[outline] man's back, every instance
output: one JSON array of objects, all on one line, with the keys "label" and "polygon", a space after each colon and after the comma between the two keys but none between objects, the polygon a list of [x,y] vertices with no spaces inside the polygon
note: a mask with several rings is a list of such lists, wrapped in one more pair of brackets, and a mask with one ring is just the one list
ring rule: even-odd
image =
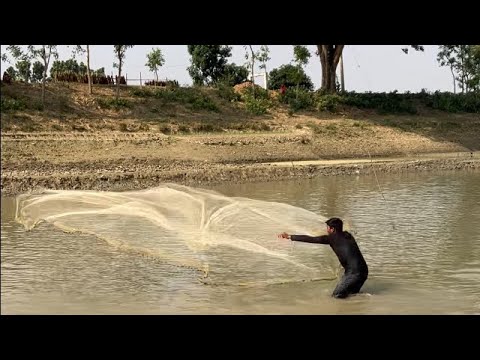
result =
[{"label": "man's back", "polygon": [[338,232],[328,235],[329,240],[329,244],[337,256],[341,264],[345,269],[345,273],[359,273],[367,275],[368,273],[368,267],[360,250],[353,236],[347,231]]}]

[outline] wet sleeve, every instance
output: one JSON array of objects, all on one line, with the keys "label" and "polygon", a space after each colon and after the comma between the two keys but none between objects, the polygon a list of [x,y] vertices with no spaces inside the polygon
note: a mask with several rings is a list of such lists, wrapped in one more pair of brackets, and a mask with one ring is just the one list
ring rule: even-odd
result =
[{"label": "wet sleeve", "polygon": [[312,243],[325,244],[329,244],[329,240],[327,235],[318,236],[314,237],[306,235],[291,235],[291,240],[294,241]]}]

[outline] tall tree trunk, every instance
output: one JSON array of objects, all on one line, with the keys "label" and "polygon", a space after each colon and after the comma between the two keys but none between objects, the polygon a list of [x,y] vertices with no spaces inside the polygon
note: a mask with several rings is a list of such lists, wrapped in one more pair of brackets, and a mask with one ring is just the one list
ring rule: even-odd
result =
[{"label": "tall tree trunk", "polygon": [[45,94],[46,80],[48,67],[52,52],[52,45],[48,45],[48,55],[47,57],[46,47],[47,46],[43,45],[43,53],[44,67],[42,83],[42,105],[45,106]]},{"label": "tall tree trunk", "polygon": [[296,100],[298,100],[299,85],[300,79],[300,65],[298,65],[297,68],[297,81],[296,96]]},{"label": "tall tree trunk", "polygon": [[46,64],[44,60],[44,67],[42,83],[42,105],[44,108],[45,104],[45,92],[46,74]]},{"label": "tall tree trunk", "polygon": [[90,58],[89,45],[86,45],[87,51],[87,71],[88,83],[89,93],[90,95],[93,94],[92,87],[92,83],[90,65]]},{"label": "tall tree trunk", "polygon": [[341,89],[342,93],[345,93],[344,73],[344,68],[343,55],[343,51],[342,54],[340,58],[340,64],[341,82]]},{"label": "tall tree trunk", "polygon": [[322,68],[322,82],[321,89],[329,93],[336,93],[336,69],[343,51],[344,45],[317,45],[318,53],[320,60]]},{"label": "tall tree trunk", "polygon": [[453,70],[453,69],[454,68],[450,67],[452,75],[453,81],[454,90],[454,94],[456,94],[456,83],[455,76]]},{"label": "tall tree trunk", "polygon": [[252,84],[253,90],[252,88],[253,94],[254,99],[256,98],[255,93],[255,84],[254,67],[255,57],[252,46],[250,45],[249,45],[252,55],[251,68],[252,80]]},{"label": "tall tree trunk", "polygon": [[42,81],[42,107],[46,106],[45,105],[45,88],[47,73],[48,62],[49,58],[47,61],[46,47],[47,46],[43,45],[43,57],[44,65]]},{"label": "tall tree trunk", "polygon": [[462,93],[465,93],[467,90],[466,85],[466,78],[465,73],[466,75],[465,66],[465,54],[464,45],[461,45],[460,53],[461,65],[461,79],[462,89]]},{"label": "tall tree trunk", "polygon": [[118,101],[119,95],[120,83],[121,71],[122,65],[122,61],[123,60],[119,59],[118,75],[117,82],[117,88],[116,97]]},{"label": "tall tree trunk", "polygon": [[265,87],[268,92],[268,74],[266,66],[266,63],[264,63],[265,79]]}]

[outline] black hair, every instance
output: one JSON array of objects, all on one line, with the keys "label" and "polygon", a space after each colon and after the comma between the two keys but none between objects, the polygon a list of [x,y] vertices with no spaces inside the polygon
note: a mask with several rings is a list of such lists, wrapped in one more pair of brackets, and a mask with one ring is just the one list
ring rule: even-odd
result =
[{"label": "black hair", "polygon": [[331,218],[326,221],[326,224],[330,227],[334,228],[337,232],[342,232],[343,230],[343,222],[341,219],[337,218]]}]

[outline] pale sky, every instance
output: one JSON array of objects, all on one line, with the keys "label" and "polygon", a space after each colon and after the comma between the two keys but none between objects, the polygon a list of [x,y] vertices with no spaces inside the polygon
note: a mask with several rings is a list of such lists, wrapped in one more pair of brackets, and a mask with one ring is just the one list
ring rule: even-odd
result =
[{"label": "pale sky", "polygon": [[[407,91],[418,92],[424,88],[428,91],[453,91],[452,77],[449,68],[440,67],[436,59],[439,46],[433,45],[425,46],[425,52],[417,52],[412,49],[407,56],[402,50],[403,45],[347,45],[344,51],[344,62],[345,84],[346,90],[361,92],[369,91],[376,92],[386,92],[396,90],[403,92]],[[192,81],[186,68],[190,65],[190,58],[186,45],[137,45],[133,48],[127,50],[123,74],[127,74],[128,79],[139,78],[141,72],[142,79],[148,78],[153,80],[154,76],[145,65],[147,53],[151,51],[152,47],[159,47],[164,55],[165,63],[159,72],[159,78],[176,80],[182,85],[191,85]],[[106,73],[117,72],[113,67],[114,58],[113,45],[91,45],[91,69],[105,67]],[[267,64],[268,71],[293,61],[293,45],[269,45],[271,59]],[[321,75],[321,68],[319,58],[314,55],[317,46],[309,45],[312,56],[305,70],[312,80],[316,89],[320,87]],[[228,60],[239,65],[245,63],[245,51],[242,45],[233,45],[232,56]],[[59,45],[59,60],[66,60],[71,57],[71,50],[64,45]],[[2,62],[2,73],[10,65]],[[77,57],[79,63],[85,61],[85,57]],[[8,45],[1,45],[2,53]],[[259,49],[260,45],[254,46],[254,50]],[[255,80],[260,83],[261,78]],[[128,81],[133,85],[135,81]]]}]

